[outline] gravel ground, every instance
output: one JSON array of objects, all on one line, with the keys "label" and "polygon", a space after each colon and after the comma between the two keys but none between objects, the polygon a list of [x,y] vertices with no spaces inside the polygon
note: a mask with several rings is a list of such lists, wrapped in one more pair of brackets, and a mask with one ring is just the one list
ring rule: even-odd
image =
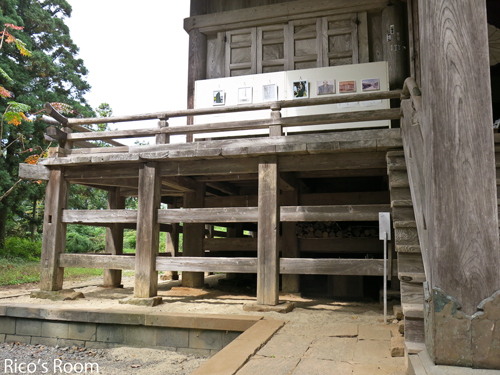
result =
[{"label": "gravel ground", "polygon": [[113,349],[86,349],[75,347],[55,347],[17,343],[1,343],[0,348],[0,374],[76,374],[133,375],[180,375],[189,374],[206,361],[206,357],[163,350],[122,347]]}]

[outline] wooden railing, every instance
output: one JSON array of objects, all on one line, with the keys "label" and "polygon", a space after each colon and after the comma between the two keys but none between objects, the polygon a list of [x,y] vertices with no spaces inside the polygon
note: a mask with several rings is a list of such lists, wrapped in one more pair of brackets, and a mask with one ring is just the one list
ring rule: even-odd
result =
[{"label": "wooden railing", "polygon": [[[300,107],[401,98],[401,89],[392,91],[342,95],[323,98],[316,98],[296,100],[289,100],[243,105],[158,112],[128,116],[100,118],[66,118],[47,104],[46,108],[48,113],[68,131],[62,131],[54,126],[48,126],[47,131],[47,136],[60,142],[69,142],[78,147],[90,148],[96,146],[86,141],[99,140],[117,146],[121,145],[113,139],[157,136],[157,143],[168,143],[168,135],[174,135],[200,133],[207,133],[240,130],[264,129],[269,128],[271,136],[282,135],[282,127],[291,127],[356,122],[400,119],[400,110],[396,108],[391,109],[368,110],[348,112],[286,117],[281,117],[281,109]],[[167,122],[169,118],[245,112],[261,110],[270,110],[270,117],[266,119],[210,123],[169,127]],[[83,126],[93,124],[128,122],[143,121],[157,118],[160,122],[157,128],[93,132]],[[78,133],[69,132],[72,130],[78,131]]]},{"label": "wooden railing", "polygon": [[430,281],[431,275],[428,248],[428,234],[425,217],[426,209],[425,191],[424,170],[424,157],[425,153],[424,140],[420,123],[420,116],[422,109],[422,102],[421,93],[414,79],[410,77],[406,79],[402,93],[401,110],[401,130],[408,176],[420,245],[424,268],[427,281]]}]

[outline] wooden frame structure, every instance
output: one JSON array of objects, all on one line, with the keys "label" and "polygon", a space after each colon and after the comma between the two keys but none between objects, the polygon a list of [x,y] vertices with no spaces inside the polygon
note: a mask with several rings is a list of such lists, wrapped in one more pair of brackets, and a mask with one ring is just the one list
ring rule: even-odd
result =
[{"label": "wooden frame structure", "polygon": [[[361,275],[381,275],[381,259],[327,259],[303,256],[328,252],[330,238],[319,244],[293,236],[295,223],[303,221],[371,221],[382,210],[392,210],[398,256],[398,274],[404,313],[408,354],[423,350],[412,341],[424,341],[431,358],[438,364],[500,369],[498,339],[500,293],[498,221],[495,150],[491,129],[491,91],[487,61],[486,9],[484,0],[459,1],[451,0],[341,0],[331,1],[191,0],[191,15],[183,24],[189,35],[188,109],[108,119],[67,119],[53,112],[63,129],[49,128],[46,133],[60,143],[42,165],[20,167],[21,177],[48,180],[42,256],[41,289],[61,290],[63,268],[76,266],[106,268],[105,285],[118,286],[122,269],[136,269],[135,297],[155,297],[158,270],[182,271],[186,286],[202,286],[203,272],[258,273],[257,296],[258,304],[278,304],[278,276],[283,275],[283,291],[298,292],[298,274]],[[194,110],[194,81],[202,79],[280,70],[384,60],[389,62],[391,88],[403,86],[401,107],[384,110],[281,118],[281,108],[381,99],[400,99],[401,91],[360,94]],[[321,177],[374,177],[388,174],[390,192],[378,191],[367,194],[306,192],[305,180]],[[66,225],[76,223],[107,226],[107,255],[64,253]],[[283,136],[282,127],[375,120],[401,119],[401,135],[399,129],[369,130]],[[109,210],[81,212],[65,209],[69,182],[109,190]],[[270,109],[269,119],[193,125],[195,115]],[[192,133],[269,128],[269,138],[189,142]],[[178,232],[178,223],[184,223],[185,257],[166,257],[158,253],[158,231]],[[83,128],[83,124],[142,120],[159,119],[159,128],[92,133]],[[205,224],[235,224],[234,232],[241,232],[244,225],[249,225],[258,238],[205,238]],[[137,256],[122,255],[120,238],[124,228],[138,228]],[[125,147],[113,139],[156,136],[156,146]],[[365,242],[343,248],[337,238],[338,253],[363,253],[370,245]],[[139,210],[123,210],[123,196],[139,196]],[[214,254],[254,252],[256,256],[203,257],[205,251],[215,249]],[[186,133],[188,144],[169,145],[169,135]],[[168,118],[187,116],[187,126],[168,127]],[[105,140],[116,147],[94,148],[91,140]],[[160,202],[170,204],[167,210],[160,208]]]}]

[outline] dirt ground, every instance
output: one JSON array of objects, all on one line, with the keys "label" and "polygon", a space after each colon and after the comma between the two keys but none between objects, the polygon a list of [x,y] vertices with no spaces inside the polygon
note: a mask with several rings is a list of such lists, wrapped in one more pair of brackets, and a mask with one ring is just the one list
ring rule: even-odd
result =
[{"label": "dirt ground", "polygon": [[[256,301],[254,287],[225,280],[225,275],[213,275],[206,277],[206,288],[200,289],[183,288],[180,281],[159,281],[159,295],[163,297],[163,304],[152,308],[155,312],[216,314],[265,316],[285,321],[306,331],[312,326],[320,327],[335,324],[351,323],[377,325],[383,322],[383,312],[381,304],[373,302],[346,302],[327,299],[316,299],[302,298],[297,295],[281,295],[279,300],[295,302],[296,308],[288,314],[272,312],[248,312],[243,310],[243,305]],[[70,308],[118,310],[139,311],[145,307],[119,304],[119,300],[132,296],[134,280],[132,276],[127,276],[123,278],[124,289],[103,289],[98,287],[102,282],[102,278],[94,278],[83,281],[66,281],[63,288],[73,288],[84,293],[85,298],[72,301],[64,301],[64,307]],[[136,374],[175,373],[190,373],[188,372],[166,372],[165,365],[169,363],[184,363],[187,371],[192,371],[207,359],[203,358],[184,357],[178,352],[167,353],[163,350],[145,349],[141,366],[133,368],[130,373]],[[29,295],[30,291],[39,289],[35,283],[6,288],[0,287],[0,302],[24,303],[47,305],[62,303],[43,299],[31,299]],[[110,349],[107,358],[114,358],[116,363],[133,359],[133,355],[140,354],[133,348]],[[389,305],[389,317],[392,313],[392,307]],[[397,325],[393,323],[393,328],[397,330]],[[111,374],[115,372],[105,372]]]}]

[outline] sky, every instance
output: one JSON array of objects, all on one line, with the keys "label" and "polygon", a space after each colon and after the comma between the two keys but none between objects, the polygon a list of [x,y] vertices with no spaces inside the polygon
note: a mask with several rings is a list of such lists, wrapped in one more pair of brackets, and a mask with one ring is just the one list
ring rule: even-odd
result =
[{"label": "sky", "polygon": [[[94,109],[103,102],[110,103],[114,116],[129,115],[168,110],[186,109],[187,99],[188,34],[183,30],[183,19],[189,16],[189,1],[159,0],[143,0],[139,2],[135,0],[67,0],[72,7],[72,17],[65,20],[73,41],[80,49],[78,57],[83,59],[89,73],[86,79],[93,88],[86,96],[87,100]],[[144,127],[156,127],[157,120],[129,123],[110,124],[111,129],[124,129]],[[172,126],[185,124],[185,117],[168,121]],[[123,143],[134,144],[132,140],[122,140]]]}]

